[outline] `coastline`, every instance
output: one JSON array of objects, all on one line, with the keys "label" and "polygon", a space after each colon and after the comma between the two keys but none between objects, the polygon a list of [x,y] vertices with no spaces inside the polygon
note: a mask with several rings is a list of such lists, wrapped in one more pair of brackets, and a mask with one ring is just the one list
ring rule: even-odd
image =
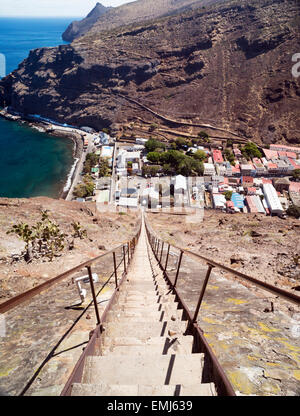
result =
[{"label": "coastline", "polygon": [[[0,109],[0,117],[12,122],[16,122],[20,124],[25,125],[40,132],[54,137],[65,138],[73,141],[74,147],[73,154],[73,158],[74,162],[68,175],[66,183],[63,186],[57,198],[58,199],[67,199],[69,195],[70,191],[74,186],[74,179],[76,178],[78,169],[84,156],[83,145],[83,140],[86,134],[86,133],[78,128],[74,127],[74,128],[59,126],[42,120],[40,121],[36,121],[30,118],[30,119],[22,115],[16,115],[9,112],[4,109]],[[68,189],[65,188],[68,184]]]}]

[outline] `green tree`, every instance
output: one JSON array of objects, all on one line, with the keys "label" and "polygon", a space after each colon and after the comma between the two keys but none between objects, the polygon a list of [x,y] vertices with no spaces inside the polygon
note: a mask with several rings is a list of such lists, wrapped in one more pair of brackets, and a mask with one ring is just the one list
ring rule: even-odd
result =
[{"label": "green tree", "polygon": [[226,200],[229,201],[230,201],[233,193],[232,191],[226,191],[224,194]]},{"label": "green tree", "polygon": [[172,175],[174,172],[174,168],[172,168],[171,164],[167,163],[166,162],[163,166],[163,172],[167,175]]},{"label": "green tree", "polygon": [[93,181],[90,175],[85,175],[83,178],[83,183],[76,186],[73,192],[74,196],[78,197],[79,198],[84,198],[92,196],[94,193],[94,188],[95,186]]},{"label": "green tree", "polygon": [[300,169],[296,169],[292,172],[292,175],[293,179],[297,180],[295,181],[300,181]]},{"label": "green tree", "polygon": [[148,152],[152,152],[156,150],[154,149],[160,148],[165,149],[166,145],[163,143],[155,139],[151,138],[145,143],[145,147]]},{"label": "green tree", "polygon": [[206,153],[205,152],[201,150],[197,150],[193,155],[193,156],[195,159],[203,162],[207,157]]},{"label": "green tree", "polygon": [[255,157],[260,158],[262,157],[262,155],[255,143],[251,142],[249,142],[243,147],[242,147],[241,151],[244,157],[248,160]]},{"label": "green tree", "polygon": [[150,176],[156,176],[157,172],[158,174],[162,168],[158,165],[144,165],[142,169],[143,176],[147,175]]},{"label": "green tree", "polygon": [[84,163],[83,172],[84,174],[88,174],[91,173],[91,169],[97,165],[99,160],[99,158],[96,154],[92,153],[88,153],[90,154],[87,154],[86,159]]},{"label": "green tree", "polygon": [[99,161],[99,177],[106,177],[110,176],[111,172],[111,171],[108,160],[109,159],[101,157]]},{"label": "green tree", "polygon": [[233,163],[235,159],[235,157],[231,150],[228,148],[226,148],[224,152],[226,159],[231,163]]},{"label": "green tree", "polygon": [[288,215],[296,218],[296,219],[300,218],[300,207],[298,207],[294,205],[293,205],[289,207],[286,212],[287,212]]},{"label": "green tree", "polygon": [[151,132],[157,129],[158,127],[158,125],[154,123],[152,123],[149,128],[149,132]]},{"label": "green tree", "polygon": [[203,140],[208,142],[209,138],[209,134],[208,136],[207,132],[203,131],[201,131],[198,133],[198,137]]},{"label": "green tree", "polygon": [[147,158],[150,162],[155,163],[159,163],[160,161],[161,154],[158,152],[152,151],[154,152],[150,152],[147,154]]}]

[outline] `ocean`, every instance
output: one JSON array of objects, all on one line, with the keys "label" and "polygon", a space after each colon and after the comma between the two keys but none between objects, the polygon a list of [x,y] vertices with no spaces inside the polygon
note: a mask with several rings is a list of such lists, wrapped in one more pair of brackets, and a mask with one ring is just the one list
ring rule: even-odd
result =
[{"label": "ocean", "polygon": [[[23,198],[42,196],[57,198],[66,183],[74,162],[73,157],[74,145],[72,141],[64,138],[55,138],[14,122],[6,121],[0,117],[0,197]],[[65,43],[60,36],[74,18],[33,19],[9,18],[0,18],[0,53],[5,56],[7,74],[14,70],[28,55],[30,50],[42,47],[53,47]]]}]

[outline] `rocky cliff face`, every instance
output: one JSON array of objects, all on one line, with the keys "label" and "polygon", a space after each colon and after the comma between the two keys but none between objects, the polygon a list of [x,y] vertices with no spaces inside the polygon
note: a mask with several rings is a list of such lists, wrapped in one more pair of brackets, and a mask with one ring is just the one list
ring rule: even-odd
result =
[{"label": "rocky cliff face", "polygon": [[149,0],[139,0],[114,8],[106,8],[98,2],[96,6],[86,18],[79,22],[73,22],[62,36],[65,41],[71,41],[85,34],[93,28],[93,32],[98,34],[101,32],[126,25],[140,22],[144,22],[159,17],[181,12],[185,10],[193,9],[199,7],[204,7],[209,4],[220,2],[220,0],[157,0],[153,1]]},{"label": "rocky cliff face", "polygon": [[75,21],[70,24],[62,36],[63,40],[68,42],[72,42],[75,38],[79,37],[88,31],[96,22],[98,18],[106,13],[112,8],[106,7],[99,3],[97,3],[93,10],[88,14],[86,18],[80,21]]},{"label": "rocky cliff face", "polygon": [[76,125],[90,125],[96,128],[117,127],[129,121],[157,122],[167,124],[164,120],[157,118],[157,113],[173,119],[194,123],[207,123],[236,132],[243,137],[269,143],[281,140],[299,144],[300,130],[300,91],[299,78],[292,78],[292,54],[299,52],[299,31],[296,16],[300,14],[298,1],[276,0],[250,1],[231,1],[139,24],[135,24],[99,33],[93,29],[70,45],[32,51],[28,59],[23,62],[16,71],[0,82],[0,105],[10,105],[20,112],[36,113]]}]

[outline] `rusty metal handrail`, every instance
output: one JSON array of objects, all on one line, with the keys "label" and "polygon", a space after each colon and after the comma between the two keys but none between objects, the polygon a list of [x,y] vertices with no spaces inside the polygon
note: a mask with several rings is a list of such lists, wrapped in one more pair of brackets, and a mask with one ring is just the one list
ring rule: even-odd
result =
[{"label": "rusty metal handrail", "polygon": [[[230,268],[198,254],[166,242],[158,237],[145,219],[146,230],[149,242],[158,263],[161,268],[168,283],[176,297],[179,304],[184,310],[189,322],[187,329],[186,334],[193,334],[196,340],[195,347],[195,351],[199,351],[207,353],[211,366],[213,376],[221,393],[230,396],[235,396],[234,390],[219,362],[206,339],[203,332],[197,322],[198,315],[210,276],[211,272],[214,267],[224,270],[236,276],[252,283],[259,287],[298,305],[300,304],[300,297],[284,290],[276,287]],[[196,308],[194,314],[192,315],[189,308],[183,300],[176,286],[179,275],[183,254],[207,262],[208,268],[201,290]],[[177,266],[176,276],[173,284],[167,272],[168,261],[171,247],[180,251]],[[159,256],[158,248],[160,243],[168,245],[165,264],[162,264],[162,250]]]},{"label": "rusty metal handrail", "polygon": [[[209,265],[220,269],[228,272],[232,274],[237,277],[241,278],[252,283],[257,286],[263,289],[283,298],[288,301],[292,302],[300,306],[300,296],[289,292],[267,283],[259,280],[253,277],[233,269],[229,267],[219,263],[209,258],[203,256],[199,254],[172,244],[169,245],[180,251],[180,257],[183,253],[190,257],[194,257],[204,261]],[[163,240],[157,237],[152,227],[151,228],[145,220],[146,228],[151,229],[152,235],[155,236],[156,244]],[[168,244],[166,240],[164,244]]]},{"label": "rusty metal handrail", "polygon": [[109,255],[126,246],[128,251],[128,260],[130,255],[129,250],[131,246],[132,241],[136,238],[137,234],[132,239],[108,251],[103,254],[85,262],[41,284],[23,293],[12,298],[7,301],[0,304],[0,315],[26,302],[42,292],[63,280],[77,272],[85,267],[88,269],[95,263],[101,259]]},{"label": "rusty metal handrail", "polygon": [[[84,349],[71,374],[69,378],[60,395],[63,396],[69,396],[71,393],[73,383],[80,382],[82,377],[85,359],[88,356],[93,354],[96,341],[101,335],[103,331],[103,327],[100,321],[100,323],[96,327],[91,333],[90,339],[87,345]],[[116,285],[115,290],[101,317],[102,322],[105,321],[107,314],[115,300],[120,287],[124,282],[126,278],[129,264],[131,260],[138,240],[140,236],[142,223],[141,222],[138,233],[135,236],[131,241],[127,243],[127,250],[128,258],[127,265],[124,269],[123,275],[120,284]],[[126,261],[126,251],[123,247],[123,257],[121,263]],[[115,272],[113,272],[112,276],[115,276]]]},{"label": "rusty metal handrail", "polygon": [[147,221],[145,221],[146,231],[150,245],[157,260],[171,289],[176,296],[176,300],[178,301],[179,305],[184,311],[189,323],[186,331],[186,335],[191,334],[193,335],[195,340],[193,350],[195,352],[203,352],[207,355],[208,361],[211,364],[209,369],[212,374],[211,377],[215,382],[218,389],[221,395],[230,396],[235,396],[235,392],[217,358],[208,343],[202,331],[197,322],[197,317],[204,294],[205,288],[210,275],[211,267],[206,276],[206,283],[201,292],[195,313],[192,315],[188,307],[181,297],[176,285],[179,274],[182,259],[184,251],[181,250],[177,268],[175,281],[172,284],[170,277],[168,276],[167,269],[169,254],[171,245],[167,243],[168,245],[166,260],[164,266],[162,263],[162,253],[160,259],[155,249],[158,243],[158,238],[151,234]]}]

